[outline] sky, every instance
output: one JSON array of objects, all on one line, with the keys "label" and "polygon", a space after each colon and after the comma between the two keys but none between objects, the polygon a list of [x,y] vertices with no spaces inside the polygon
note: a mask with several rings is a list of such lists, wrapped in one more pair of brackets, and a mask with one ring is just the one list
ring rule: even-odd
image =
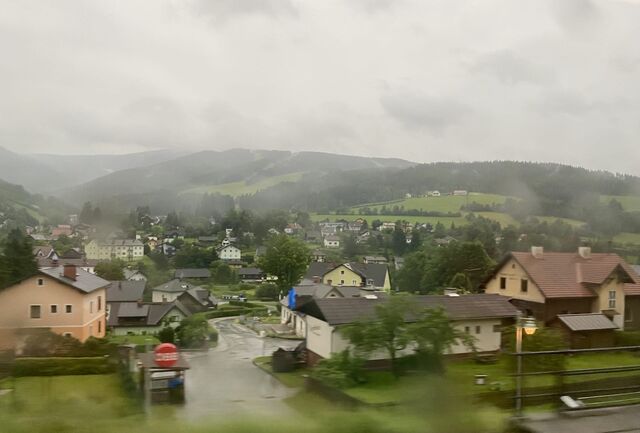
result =
[{"label": "sky", "polygon": [[0,50],[3,54],[0,69],[0,146],[21,153],[125,153],[156,149],[222,149],[237,148],[311,150],[380,157],[398,157],[416,161],[524,160],[550,161],[640,175],[640,2],[632,0],[228,0],[16,1],[0,0]]}]

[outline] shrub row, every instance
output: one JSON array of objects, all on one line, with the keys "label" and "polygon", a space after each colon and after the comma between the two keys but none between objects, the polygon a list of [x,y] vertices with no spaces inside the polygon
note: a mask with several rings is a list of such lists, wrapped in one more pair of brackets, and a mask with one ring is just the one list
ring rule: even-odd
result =
[{"label": "shrub row", "polygon": [[640,346],[640,331],[619,331],[614,333],[615,339],[615,346],[621,347],[628,346]]},{"label": "shrub row", "polygon": [[269,308],[265,307],[258,307],[256,308],[243,308],[220,310],[212,311],[205,313],[205,317],[208,319],[237,316],[244,315],[261,316],[267,314]]},{"label": "shrub row", "polygon": [[258,308],[263,307],[263,305],[246,301],[229,300],[229,305],[238,307],[247,308]]},{"label": "shrub row", "polygon": [[14,363],[12,373],[14,377],[31,376],[43,376],[74,375],[107,374],[116,372],[116,366],[110,362],[109,357],[94,357],[72,358],[67,357],[65,358],[17,358]]}]

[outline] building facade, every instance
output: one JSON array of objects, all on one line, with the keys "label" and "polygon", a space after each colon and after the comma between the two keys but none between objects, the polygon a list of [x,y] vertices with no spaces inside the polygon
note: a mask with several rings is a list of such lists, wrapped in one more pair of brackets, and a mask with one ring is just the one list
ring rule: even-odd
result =
[{"label": "building facade", "polygon": [[144,245],[140,240],[124,239],[116,239],[104,241],[99,241],[94,239],[85,246],[85,251],[87,259],[102,260],[107,260],[118,259],[126,261],[133,261],[142,259],[144,255]]}]

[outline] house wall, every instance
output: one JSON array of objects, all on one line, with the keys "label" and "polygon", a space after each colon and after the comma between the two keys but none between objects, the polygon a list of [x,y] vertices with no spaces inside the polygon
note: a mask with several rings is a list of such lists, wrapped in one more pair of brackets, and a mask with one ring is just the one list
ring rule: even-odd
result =
[{"label": "house wall", "polygon": [[[533,281],[530,280],[525,271],[514,259],[510,259],[495,275],[485,286],[485,292],[533,302],[541,303],[545,303],[545,297]],[[527,292],[521,292],[521,280],[528,280],[528,288]],[[500,289],[500,277],[506,278],[506,289]]]},{"label": "house wall", "polygon": [[225,260],[240,260],[241,258],[241,250],[235,247],[231,246],[228,246],[219,251],[219,258]]},{"label": "house wall", "polygon": [[[466,332],[474,338],[475,347],[478,352],[493,352],[497,351],[501,348],[502,340],[502,319],[486,319],[484,320],[478,320],[458,321],[454,323],[454,327],[461,332]],[[471,352],[465,345],[459,343],[452,345],[448,352],[450,354],[465,354]]]},{"label": "house wall", "polygon": [[158,326],[130,326],[112,327],[112,333],[119,336],[126,335],[154,335],[163,328],[163,321],[167,321],[169,326],[175,329],[186,316],[176,308],[174,308],[168,312]]},{"label": "house wall", "polygon": [[[6,288],[0,291],[0,328],[5,329],[36,328],[48,328],[53,332],[63,335],[67,333],[83,342],[91,336],[102,338],[105,334],[105,323],[106,293],[105,289],[100,289],[89,294],[85,294],[76,289],[61,283],[45,275],[39,274],[18,284]],[[41,318],[30,318],[30,305],[40,305]],[[57,313],[51,313],[51,305],[57,305]],[[66,305],[71,305],[72,313],[66,313]],[[42,279],[45,283],[40,287],[37,279]],[[100,309],[98,309],[98,297],[100,297]]]},{"label": "house wall", "polygon": [[[609,279],[596,290],[599,297],[593,300],[593,312],[601,312],[614,310],[617,314],[613,315],[612,320],[620,329],[624,329],[625,322],[624,318],[625,308],[625,304],[624,285],[616,275]],[[615,306],[609,308],[609,293],[610,291],[615,293]]]},{"label": "house wall", "polygon": [[362,278],[360,275],[343,265],[342,265],[327,273],[323,276],[322,281],[325,284],[333,285],[338,286],[342,285],[349,286],[362,286]]},{"label": "house wall", "polygon": [[333,352],[332,349],[332,337],[334,328],[327,323],[311,316],[305,316],[307,330],[306,345],[307,349],[323,358],[329,358]]},{"label": "house wall", "polygon": [[153,291],[152,294],[152,302],[172,302],[178,298],[184,292],[171,292]]},{"label": "house wall", "polygon": [[144,247],[142,244],[138,245],[116,245],[99,243],[95,240],[91,240],[85,247],[85,251],[87,259],[104,260],[109,260],[116,258],[127,261],[143,259],[144,254]]},{"label": "house wall", "polygon": [[625,296],[625,304],[624,327],[625,330],[640,330],[640,296]]}]

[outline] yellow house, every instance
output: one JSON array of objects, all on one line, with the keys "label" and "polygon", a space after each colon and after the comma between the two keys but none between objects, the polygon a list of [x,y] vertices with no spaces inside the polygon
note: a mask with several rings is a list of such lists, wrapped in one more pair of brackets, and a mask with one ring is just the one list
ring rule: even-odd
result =
[{"label": "yellow house", "polygon": [[58,334],[71,336],[81,341],[91,337],[101,338],[105,336],[105,315],[106,287],[111,283],[71,264],[63,267],[42,268],[38,270],[37,274],[15,284],[0,290],[0,346],[5,348],[12,347],[15,342],[14,336],[17,330],[48,329]]},{"label": "yellow house", "polygon": [[126,261],[132,261],[142,259],[144,255],[144,245],[140,240],[134,239],[113,239],[104,241],[100,241],[93,239],[85,247],[86,258],[96,260],[107,260],[118,259]]},{"label": "yellow house", "polygon": [[389,292],[391,289],[390,279],[387,265],[383,264],[378,264],[350,262],[339,264],[320,262],[311,262],[304,279],[333,286],[353,286],[366,287],[376,290],[381,290]]},{"label": "yellow house", "polygon": [[577,253],[567,253],[545,252],[542,247],[533,247],[530,252],[512,252],[499,264],[484,284],[485,293],[497,294],[511,298],[512,303],[528,315],[532,315],[546,323],[551,321],[561,314],[603,313],[620,329],[640,329],[640,278],[631,267],[617,254],[592,253],[589,247],[580,247]]}]

